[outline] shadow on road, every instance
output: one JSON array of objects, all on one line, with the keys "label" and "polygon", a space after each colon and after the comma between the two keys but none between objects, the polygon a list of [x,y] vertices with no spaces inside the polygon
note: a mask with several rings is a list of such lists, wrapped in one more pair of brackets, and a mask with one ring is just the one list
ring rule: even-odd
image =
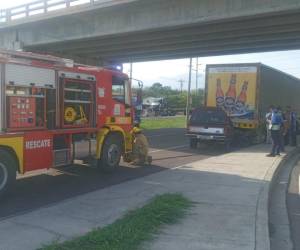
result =
[{"label": "shadow on road", "polygon": [[[208,246],[217,246],[214,248],[239,249],[250,249],[254,244],[256,209],[259,194],[264,181],[260,179],[253,179],[249,168],[242,167],[237,163],[232,165],[231,174],[226,173],[227,165],[218,164],[213,167],[213,171],[209,171],[209,165],[198,168],[187,166],[171,171],[162,171],[159,175],[147,178],[142,181],[137,181],[133,185],[124,183],[121,187],[114,186],[107,191],[90,193],[81,200],[73,199],[54,208],[50,207],[30,215],[24,216],[21,221],[25,226],[21,228],[13,222],[13,229],[18,228],[18,240],[11,236],[12,228],[6,229],[6,223],[2,223],[1,247],[8,250],[11,244],[15,249],[34,249],[45,243],[45,238],[33,237],[28,242],[28,235],[34,235],[36,230],[56,232],[61,232],[60,222],[74,229],[70,234],[79,234],[83,227],[91,229],[96,225],[103,226],[111,223],[120,217],[125,211],[135,209],[155,195],[167,192],[182,193],[194,202],[194,207],[185,220],[169,234],[160,234],[162,240],[165,245],[159,248],[154,245],[152,249],[172,249],[172,242],[178,243],[178,249],[183,249],[188,245],[194,249],[204,249]],[[139,172],[144,176],[145,172],[159,171],[163,168],[159,166],[133,168],[124,166],[120,170],[120,174],[114,175],[102,175],[94,169],[81,166],[75,166],[62,169],[63,173],[55,176],[42,175],[34,178],[23,179],[19,183],[12,198],[8,199],[0,206],[1,215],[9,215],[13,212],[23,212],[42,206],[46,206],[50,204],[79,194],[97,189],[109,181],[117,183],[123,178],[129,180],[131,177],[130,173]],[[58,234],[51,234],[46,240],[51,243]],[[29,190],[27,185],[29,181],[34,182]],[[10,211],[13,207],[14,211]]]},{"label": "shadow on road", "polygon": [[[151,147],[157,151],[151,154],[153,157],[153,165],[140,167],[123,164],[114,174],[103,174],[98,169],[85,165],[72,165],[67,167],[46,171],[33,175],[20,178],[11,192],[4,200],[1,200],[0,213],[0,220],[6,217],[32,210],[68,199],[90,192],[100,189],[145,176],[171,168],[176,167],[225,153],[223,147],[214,145],[206,146],[201,146],[196,149],[189,149],[188,144],[184,147],[171,149],[166,149],[167,145],[175,146],[177,142],[181,144],[187,143],[184,133],[184,129],[171,129],[163,131],[164,135],[162,139],[156,131],[149,133],[155,137],[150,137]],[[177,132],[177,136],[173,135]]]},{"label": "shadow on road", "polygon": [[51,204],[89,192],[90,192],[137,178],[164,170],[165,168],[158,166],[131,166],[123,165],[114,174],[107,174],[101,173],[98,169],[84,165],[73,165],[66,167],[57,169],[53,169],[38,175],[25,177],[18,180],[14,188],[4,200],[1,200],[0,213],[0,219],[9,216],[19,213],[27,212],[27,211]]}]

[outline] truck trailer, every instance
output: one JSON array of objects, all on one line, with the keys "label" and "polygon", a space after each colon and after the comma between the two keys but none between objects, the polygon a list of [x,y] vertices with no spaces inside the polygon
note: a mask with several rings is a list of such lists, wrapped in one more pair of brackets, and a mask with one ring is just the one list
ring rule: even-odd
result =
[{"label": "truck trailer", "polygon": [[285,107],[290,105],[296,113],[300,113],[300,104],[299,100],[300,86],[300,80],[297,78],[261,63],[248,63],[244,64],[229,64],[207,65],[206,70],[205,97],[205,106],[195,109],[191,116],[187,129],[187,134],[190,138],[190,143],[191,147],[196,147],[199,142],[203,142],[216,141],[224,143],[228,149],[235,139],[248,144],[255,143],[259,143],[264,140],[266,131],[265,116],[268,111],[270,105]]},{"label": "truck trailer", "polygon": [[127,162],[131,162],[137,157],[142,160],[147,158],[137,155],[139,151],[135,149],[136,135],[141,138],[141,130],[133,125],[134,109],[132,104],[131,85],[130,80],[127,75],[121,72],[98,67],[75,64],[72,60],[26,52],[20,52],[0,50],[0,179],[0,196],[4,195],[13,185],[16,179],[16,173],[23,174],[35,170],[67,165],[72,163],[76,156],[76,144],[86,142],[84,148],[88,148],[87,158],[93,158],[93,162],[101,169],[108,172],[113,171],[119,164],[121,157]]}]

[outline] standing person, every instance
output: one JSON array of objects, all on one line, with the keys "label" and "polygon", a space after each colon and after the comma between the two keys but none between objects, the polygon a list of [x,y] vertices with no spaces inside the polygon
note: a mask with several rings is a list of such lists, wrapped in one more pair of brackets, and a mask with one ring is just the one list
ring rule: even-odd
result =
[{"label": "standing person", "polygon": [[285,139],[285,144],[287,145],[296,146],[296,134],[297,126],[296,113],[292,111],[292,110],[291,106],[287,106],[286,109],[287,130],[286,132]]},{"label": "standing person", "polygon": [[285,142],[284,140],[287,129],[287,121],[285,115],[282,110],[280,106],[278,106],[277,109],[278,113],[281,117],[282,119],[282,123],[280,129],[279,137],[280,149],[281,152],[285,152]]},{"label": "standing person", "polygon": [[295,147],[296,145],[297,147],[297,118],[296,113],[292,111],[291,114],[291,118],[290,135],[291,141],[290,145]]},{"label": "standing person", "polygon": [[272,113],[270,129],[271,129],[271,135],[273,143],[272,146],[270,154],[266,155],[269,157],[275,157],[276,155],[280,155],[280,130],[283,124],[283,120],[281,115],[276,108],[274,108]]},{"label": "standing person", "polygon": [[271,134],[271,120],[272,114],[274,107],[275,106],[271,105],[270,104],[269,111],[266,115],[265,117],[266,119],[266,142],[267,144],[271,144],[272,143]]},{"label": "standing person", "polygon": [[290,134],[291,118],[291,108],[292,107],[288,106],[287,105],[285,114],[286,120],[286,133],[284,139],[285,145],[289,145],[290,141]]}]

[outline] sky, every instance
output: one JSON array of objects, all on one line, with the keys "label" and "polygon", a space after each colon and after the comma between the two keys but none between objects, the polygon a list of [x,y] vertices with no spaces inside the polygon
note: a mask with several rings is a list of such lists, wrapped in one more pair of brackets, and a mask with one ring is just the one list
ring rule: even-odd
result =
[{"label": "sky", "polygon": [[[206,64],[247,63],[262,63],[292,75],[296,77],[300,78],[300,50],[293,50],[289,51],[282,51],[261,53],[257,53],[233,55],[206,57],[198,57],[198,72],[199,70],[198,85],[200,88],[204,88],[204,81],[205,77],[204,73]],[[180,80],[184,80],[184,88],[186,89],[188,84],[189,66],[189,59],[180,59],[176,60],[157,61],[138,63],[133,63],[133,73],[132,77],[143,81],[145,86],[151,86],[153,83],[158,82],[172,87],[178,89],[180,88]],[[192,84],[192,89],[195,89],[196,75],[195,68],[196,70],[196,58],[193,59]],[[125,63],[124,68],[124,72],[129,73],[130,65]]]},{"label": "sky", "polygon": [[[300,50],[294,50],[292,51],[283,51],[260,53],[256,53],[237,55],[216,56],[210,57],[202,57],[198,58],[198,65],[199,75],[198,80],[200,89],[204,87],[204,73],[206,64],[231,63],[243,63],[260,62],[290,74],[296,77],[300,78]],[[179,59],[177,60],[156,61],[137,63],[133,63],[133,78],[135,78],[143,81],[145,86],[151,86],[153,83],[158,82],[176,89],[180,89],[180,80],[183,80],[183,86],[186,90],[188,83],[189,59]],[[34,0],[0,0],[0,10],[3,9],[12,7],[31,2]],[[193,63],[192,88],[195,88],[196,76],[195,72],[196,66],[196,61],[194,58]],[[124,72],[129,74],[129,64],[124,64]]]},{"label": "sky", "polygon": [[24,4],[29,3],[34,1],[32,0],[0,0],[0,9],[3,9],[13,7]]}]

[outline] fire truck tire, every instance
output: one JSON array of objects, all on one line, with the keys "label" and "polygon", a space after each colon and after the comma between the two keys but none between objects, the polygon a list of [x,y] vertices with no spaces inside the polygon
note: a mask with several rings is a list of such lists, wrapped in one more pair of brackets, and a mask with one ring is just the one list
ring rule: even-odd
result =
[{"label": "fire truck tire", "polygon": [[110,173],[116,170],[116,169],[119,165],[122,153],[122,141],[119,135],[114,134],[108,135],[105,140],[102,151],[100,160],[98,160],[98,168],[102,171],[106,173]]},{"label": "fire truck tire", "polygon": [[16,180],[16,170],[17,168],[15,159],[13,155],[7,151],[5,150],[1,150],[0,148],[0,198],[3,196],[8,193]]}]

